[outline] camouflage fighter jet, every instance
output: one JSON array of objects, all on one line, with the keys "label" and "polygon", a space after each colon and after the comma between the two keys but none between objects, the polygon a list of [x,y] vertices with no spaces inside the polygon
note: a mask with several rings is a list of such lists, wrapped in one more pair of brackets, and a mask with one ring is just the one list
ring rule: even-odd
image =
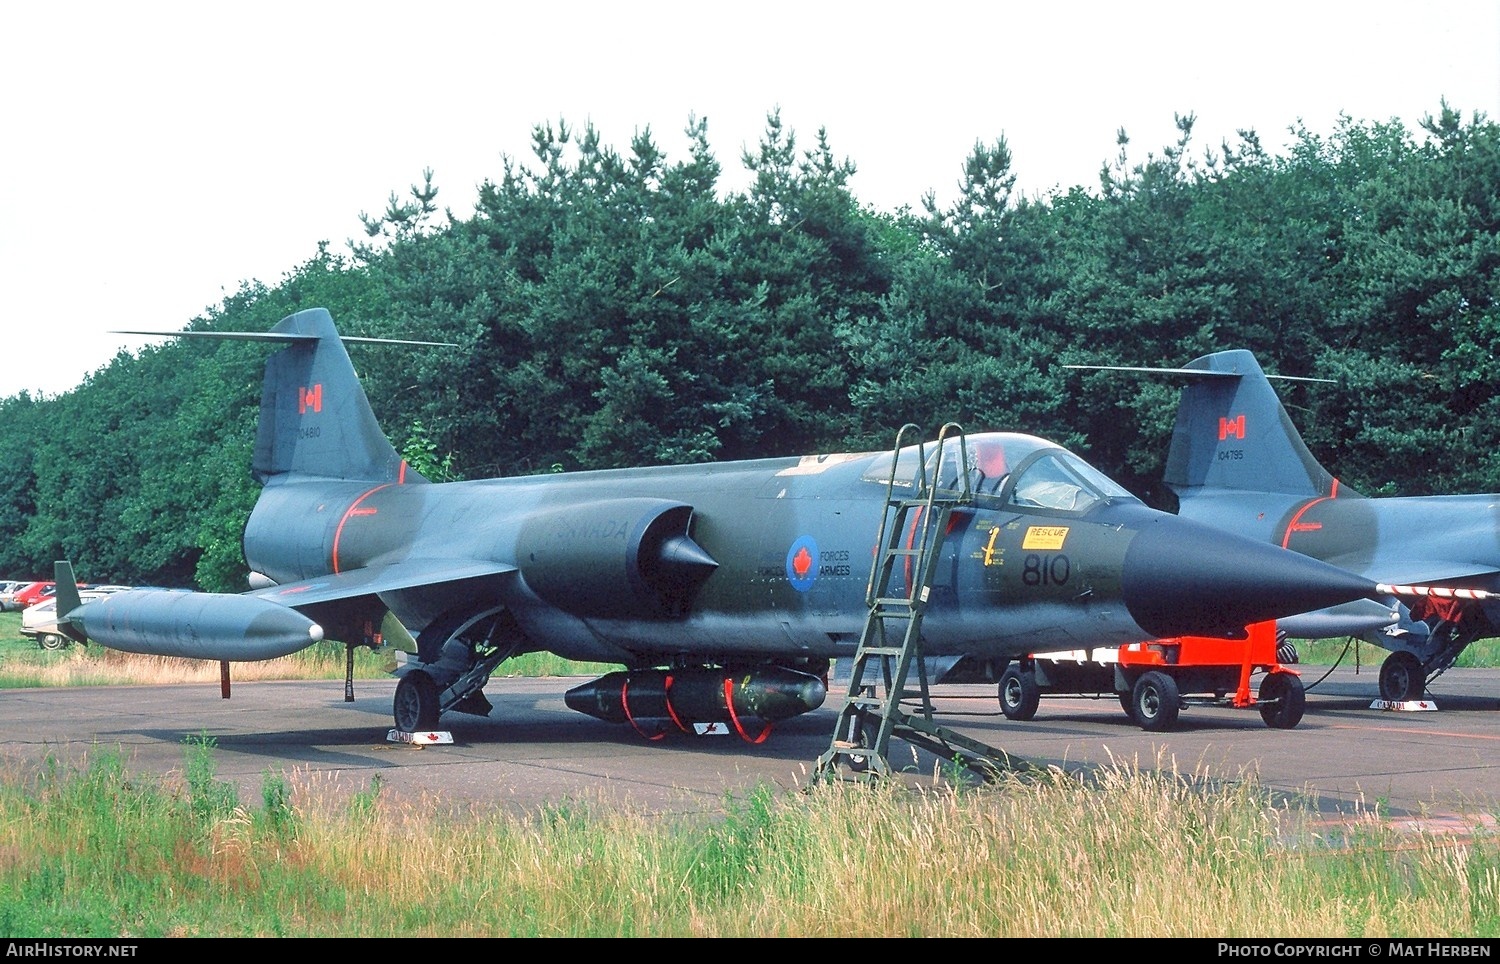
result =
[{"label": "camouflage fighter jet", "polygon": [[731,724],[758,740],[776,722],[817,709],[825,700],[830,661],[852,657],[870,618],[881,535],[893,497],[925,482],[960,494],[919,581],[909,562],[893,566],[881,586],[889,594],[920,590],[925,609],[919,646],[934,666],[984,662],[997,672],[1011,658],[1040,649],[1110,646],[1176,635],[1241,637],[1248,625],[1376,594],[1370,580],[1276,545],[1152,509],[1070,452],[1039,437],[998,431],[964,435],[946,445],[900,444],[886,450],[430,483],[401,459],[377,423],[343,342],[328,311],[314,308],[288,316],[266,333],[173,333],[277,342],[267,362],[252,474],[263,486],[242,538],[253,587],[241,595],[137,590],[61,609],[69,635],[125,651],[233,662],[277,658],[327,639],[374,647],[384,618],[392,614],[416,638],[415,654],[401,666],[392,710],[397,731],[431,730],[445,712],[488,714],[483,688],[504,659],[535,651],[623,667],[566,694],[570,708],[620,723]]}]

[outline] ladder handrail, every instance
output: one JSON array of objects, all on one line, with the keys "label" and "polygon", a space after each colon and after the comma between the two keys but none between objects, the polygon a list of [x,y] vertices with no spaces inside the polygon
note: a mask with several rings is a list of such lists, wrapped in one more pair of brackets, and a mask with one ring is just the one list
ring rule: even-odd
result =
[{"label": "ladder handrail", "polygon": [[914,484],[925,484],[925,459],[920,427],[914,423],[906,423],[897,432],[892,452],[891,470],[886,485],[885,508],[882,513],[876,541],[877,550],[872,555],[872,565],[867,584],[866,605],[874,607],[877,598],[876,585],[879,573],[884,561],[880,548],[886,545],[888,527],[892,521],[891,506],[896,504],[894,493],[898,472],[903,439],[909,432],[915,433],[918,459],[917,474],[914,478]]},{"label": "ladder handrail", "polygon": [[[921,430],[908,422],[897,432],[867,593],[868,616],[854,656],[848,688],[828,751],[818,759],[817,772],[825,775],[842,755],[854,767],[856,759],[877,775],[889,775],[888,744],[893,735],[938,753],[954,753],[969,766],[993,768],[1004,754],[945,730],[934,722],[925,660],[921,651],[921,624],[953,509],[972,500],[966,438],[960,425],[950,421],[939,430],[931,480],[924,441],[918,435],[911,498],[897,498],[895,491],[903,441],[910,432]],[[913,716],[900,708],[912,662],[917,663],[921,716]],[[955,434],[960,444],[953,487],[942,487],[943,448]],[[917,559],[906,571],[906,597],[889,596],[889,586],[896,558]],[[905,631],[900,647],[889,645],[886,618],[905,619]],[[908,548],[899,548],[906,518],[911,510],[919,511],[921,525],[913,524]],[[867,680],[868,659],[878,659],[880,680]],[[867,727],[872,718],[879,721],[872,739]],[[878,694],[882,682],[886,692],[882,699]]]},{"label": "ladder handrail", "polygon": [[[972,497],[965,433],[956,422],[946,422],[939,431],[933,460],[934,466],[933,477],[930,484],[926,477],[925,464],[920,476],[921,484],[926,490],[921,520],[922,527],[920,533],[915,533],[915,544],[922,550],[920,578],[913,578],[909,587],[909,598],[925,607],[931,579],[936,567],[937,557],[943,532],[934,543],[932,527],[937,522],[947,523],[947,513],[934,512],[939,492],[956,493],[944,499],[944,508],[950,511],[954,505],[971,503]],[[957,434],[960,450],[957,475],[958,489],[949,489],[940,487],[944,444],[950,436]]]}]

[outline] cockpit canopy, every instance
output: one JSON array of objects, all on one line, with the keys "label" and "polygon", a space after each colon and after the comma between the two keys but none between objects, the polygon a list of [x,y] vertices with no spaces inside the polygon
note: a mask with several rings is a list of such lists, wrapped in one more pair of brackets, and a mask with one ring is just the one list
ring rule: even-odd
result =
[{"label": "cockpit canopy", "polygon": [[[895,486],[909,490],[915,489],[919,459],[926,460],[924,479],[942,489],[960,491],[964,489],[960,465],[965,465],[969,491],[979,497],[1021,509],[1039,508],[1080,513],[1105,500],[1138,500],[1125,489],[1074,454],[1047,440],[1025,434],[993,432],[949,437],[939,446],[935,443],[903,447],[897,455]],[[884,484],[891,482],[891,454],[875,459],[861,478]]]}]

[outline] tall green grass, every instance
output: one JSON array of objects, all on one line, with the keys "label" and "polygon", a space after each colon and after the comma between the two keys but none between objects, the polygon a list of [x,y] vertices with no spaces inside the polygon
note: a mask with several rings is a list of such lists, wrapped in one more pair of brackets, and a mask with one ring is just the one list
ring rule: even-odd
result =
[{"label": "tall green grass", "polygon": [[931,785],[815,783],[798,792],[758,787],[711,817],[661,817],[573,798],[531,813],[397,805],[381,797],[379,784],[339,801],[268,770],[259,802],[243,802],[215,774],[211,738],[189,740],[181,773],[153,782],[132,777],[117,755],[103,752],[79,770],[55,764],[0,780],[0,932],[9,937],[484,936],[607,937],[948,937],[1066,936],[1500,937],[1500,839],[1402,834],[1372,819],[1329,828],[1305,805],[1276,802],[1251,777],[1225,788],[1198,776],[1118,765],[1091,779],[1050,772],[979,787],[935,779]]}]

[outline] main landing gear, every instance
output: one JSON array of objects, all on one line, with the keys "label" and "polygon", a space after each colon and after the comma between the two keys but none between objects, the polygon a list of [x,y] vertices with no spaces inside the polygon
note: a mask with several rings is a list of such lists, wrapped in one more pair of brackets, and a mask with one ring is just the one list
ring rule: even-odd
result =
[{"label": "main landing gear", "polygon": [[481,692],[496,666],[515,651],[521,637],[507,619],[505,610],[501,608],[478,613],[457,613],[440,618],[421,632],[418,642],[419,654],[437,653],[436,658],[407,670],[400,676],[392,702],[395,729],[406,734],[435,729],[442,713],[451,710],[485,716],[492,707]]},{"label": "main landing gear", "polygon": [[1411,652],[1397,651],[1390,654],[1382,664],[1379,674],[1379,690],[1382,699],[1392,702],[1402,702],[1421,699],[1425,686],[1425,677],[1420,660]]}]

